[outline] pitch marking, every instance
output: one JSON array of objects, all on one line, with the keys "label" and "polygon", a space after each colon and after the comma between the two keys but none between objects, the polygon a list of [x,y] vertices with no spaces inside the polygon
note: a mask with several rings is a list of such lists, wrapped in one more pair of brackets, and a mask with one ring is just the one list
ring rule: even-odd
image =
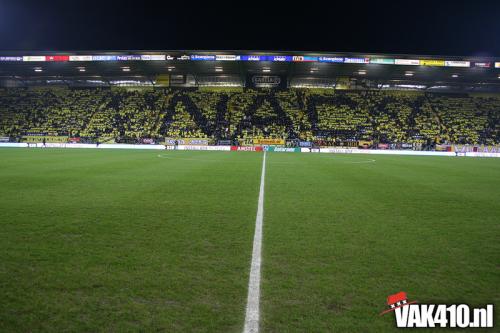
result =
[{"label": "pitch marking", "polygon": [[248,294],[245,321],[243,333],[259,333],[260,309],[260,291],[261,269],[261,259],[262,237],[264,206],[264,190],[266,161],[266,152],[264,152],[263,159],[258,205],[253,243],[252,257],[248,288]]}]

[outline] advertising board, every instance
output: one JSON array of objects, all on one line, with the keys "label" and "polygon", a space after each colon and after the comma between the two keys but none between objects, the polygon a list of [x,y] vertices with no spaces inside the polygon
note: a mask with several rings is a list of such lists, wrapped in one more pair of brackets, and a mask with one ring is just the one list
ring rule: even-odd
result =
[{"label": "advertising board", "polygon": [[420,65],[420,61],[416,59],[395,59],[395,64],[398,65],[407,65],[416,66]]},{"label": "advertising board", "polygon": [[420,65],[425,66],[441,67],[445,66],[445,60],[426,59],[421,59],[420,61]]},{"label": "advertising board", "polygon": [[450,67],[470,67],[470,62],[468,61],[445,61],[445,66]]},{"label": "advertising board", "polygon": [[164,142],[168,145],[175,145],[176,141],[178,145],[205,145],[205,146],[209,144],[209,139],[197,138],[166,138]]},{"label": "advertising board", "polygon": [[263,149],[261,146],[231,146],[230,149],[232,151],[255,151],[259,152],[264,150]]},{"label": "advertising board", "polygon": [[389,64],[391,65],[395,63],[395,59],[383,58],[371,58],[370,60],[370,64]]},{"label": "advertising board", "polygon": [[285,140],[283,139],[253,139],[253,144],[262,145],[283,145],[285,144]]}]

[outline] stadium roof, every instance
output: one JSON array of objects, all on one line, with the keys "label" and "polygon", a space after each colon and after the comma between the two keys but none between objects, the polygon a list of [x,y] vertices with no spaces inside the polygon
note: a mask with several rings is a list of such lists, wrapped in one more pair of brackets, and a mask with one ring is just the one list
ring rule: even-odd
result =
[{"label": "stadium roof", "polygon": [[250,75],[279,75],[290,80],[296,78],[335,78],[344,77],[381,82],[403,82],[415,84],[433,84],[475,86],[487,85],[495,87],[500,85],[500,59],[491,58],[436,56],[392,54],[333,53],[314,52],[222,51],[166,50],[132,50],[128,51],[31,52],[0,52],[0,78],[24,80],[55,78],[74,79],[101,78],[105,80],[112,78],[146,78],[152,80],[160,74],[191,75],[195,77],[231,75],[244,79]]}]

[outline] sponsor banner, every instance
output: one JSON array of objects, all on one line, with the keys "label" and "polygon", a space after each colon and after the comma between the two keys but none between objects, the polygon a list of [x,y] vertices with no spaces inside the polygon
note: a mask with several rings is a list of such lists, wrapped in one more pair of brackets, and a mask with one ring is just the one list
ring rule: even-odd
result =
[{"label": "sponsor banner", "polygon": [[299,144],[300,147],[312,147],[312,142],[308,141],[300,141]]},{"label": "sponsor banner", "polygon": [[195,61],[214,61],[216,59],[215,55],[197,55],[195,54],[190,56],[190,60]]},{"label": "sponsor banner", "polygon": [[269,146],[264,148],[265,151],[274,152],[301,152],[301,148],[300,148],[279,147]]},{"label": "sponsor banner", "polygon": [[35,147],[44,148],[66,148],[67,143],[54,143],[48,142],[44,144],[42,143],[37,143],[36,142]]},{"label": "sponsor banner", "polygon": [[421,59],[420,61],[420,65],[425,66],[434,66],[441,67],[445,66],[445,62],[444,60],[426,59]]},{"label": "sponsor banner", "polygon": [[370,62],[370,58],[351,58],[346,57],[345,59],[344,57],[344,63],[357,63],[359,64],[368,63]]},{"label": "sponsor banner", "polygon": [[91,55],[71,55],[73,56],[69,56],[69,61],[92,61],[93,59]]},{"label": "sponsor banner", "polygon": [[371,58],[370,61],[371,64],[393,64],[395,63],[395,59],[383,58]]},{"label": "sponsor banner", "polygon": [[291,56],[269,56],[267,57],[268,61],[279,62],[291,62],[293,61],[293,57]]},{"label": "sponsor banner", "polygon": [[319,152],[324,153],[339,153],[348,154],[352,153],[357,152],[357,149],[341,148],[321,148]]},{"label": "sponsor banner", "polygon": [[452,145],[452,150],[456,152],[473,152],[494,153],[500,153],[500,146],[487,146],[483,145],[479,146],[469,145]]},{"label": "sponsor banner", "polygon": [[0,62],[4,62],[17,61],[23,61],[23,57],[17,56],[0,56]]},{"label": "sponsor banner", "polygon": [[293,62],[316,62],[318,61],[318,57],[306,56],[293,56],[292,59]]},{"label": "sponsor banner", "polygon": [[373,141],[363,140],[359,140],[358,143],[358,147],[361,147],[363,149],[368,149],[371,145],[372,147]]},{"label": "sponsor banner", "polygon": [[35,62],[46,61],[46,57],[44,56],[23,56],[23,61],[28,62]]},{"label": "sponsor banner", "polygon": [[27,135],[22,137],[22,140],[26,142],[42,142],[45,138],[46,142],[52,142],[52,143],[56,142],[61,143],[65,143],[69,140],[67,136],[56,136],[46,135],[40,134],[42,135]]},{"label": "sponsor banner", "polygon": [[416,59],[395,59],[395,64],[398,65],[410,65],[414,66],[416,65],[420,65],[420,61]]},{"label": "sponsor banner", "polygon": [[136,61],[141,60],[141,56],[139,55],[118,55],[117,57],[116,55],[116,60],[121,61]]},{"label": "sponsor banner", "polygon": [[285,144],[285,140],[283,139],[253,139],[253,144],[262,145],[283,145]]},{"label": "sponsor banner", "polygon": [[[213,151],[230,151],[232,147],[228,146],[215,146],[195,145],[181,145],[176,149],[180,150],[184,150]],[[172,147],[167,146],[166,149],[172,150]]]},{"label": "sponsor banner", "polygon": [[318,57],[310,56],[304,56],[303,59],[303,61],[308,62],[316,62],[318,61]]},{"label": "sponsor banner", "polygon": [[489,62],[475,62],[474,65],[474,67],[486,68],[490,68],[491,67],[491,63]]},{"label": "sponsor banner", "polygon": [[438,151],[452,151],[452,147],[449,145],[441,145],[439,144],[435,146],[435,150]]},{"label": "sponsor banner", "polygon": [[[409,155],[432,156],[447,156],[452,157],[456,156],[479,157],[493,157],[500,158],[500,152],[456,152],[423,151],[403,150],[373,150],[355,149],[333,148],[309,149],[311,148],[294,148],[298,151],[305,153],[313,152],[330,153],[342,153],[375,155],[379,154],[386,155]],[[161,150],[168,149],[172,150],[174,147],[170,146],[158,145],[124,144],[101,144],[98,146],[94,144],[66,143],[46,143],[45,147],[56,148],[86,148],[97,149],[148,149]],[[264,151],[261,146],[250,147],[228,146],[209,146],[187,145],[181,145],[177,149],[192,150],[223,151]],[[0,148],[5,147],[43,147],[43,143],[6,143],[0,142]]]},{"label": "sponsor banner", "polygon": [[117,60],[117,56],[113,55],[93,55],[92,58],[93,61],[115,61]]},{"label": "sponsor banner", "polygon": [[141,59],[141,60],[146,61],[165,61],[166,59],[166,55],[140,55]]},{"label": "sponsor banner", "polygon": [[182,60],[180,61],[190,60],[190,56],[188,55],[183,55],[181,56],[176,58],[176,60]]},{"label": "sponsor banner", "polygon": [[232,151],[263,151],[263,148],[260,146],[231,146],[230,149]]},{"label": "sponsor banner", "polygon": [[141,143],[146,144],[155,144],[155,140],[151,138],[142,138],[141,141]]},{"label": "sponsor banner", "polygon": [[175,145],[176,140],[178,144],[179,145],[208,145],[209,143],[209,139],[189,138],[166,138],[164,142],[168,145]]},{"label": "sponsor banner", "polygon": [[378,145],[378,149],[389,149],[389,144],[385,144],[379,143]]},{"label": "sponsor banner", "polygon": [[251,77],[251,80],[249,80],[254,87],[274,87],[283,86],[283,88],[287,81],[283,79],[279,76],[267,75],[256,75]]},{"label": "sponsor banner", "polygon": [[51,56],[46,56],[46,61],[53,62],[64,62],[69,61],[69,56],[65,55],[49,55]]},{"label": "sponsor banner", "polygon": [[[465,155],[463,156],[470,157],[493,157],[500,158],[500,153],[496,153],[478,152],[467,152],[463,154]],[[458,154],[457,155],[458,157]]]},{"label": "sponsor banner", "polygon": [[407,155],[438,156],[455,156],[455,153],[451,152],[446,152],[424,151],[402,150],[360,150],[355,152],[358,153],[376,154],[387,155]]},{"label": "sponsor banner", "polygon": [[240,58],[241,61],[268,61],[268,57],[267,56],[257,55],[241,55]]},{"label": "sponsor banner", "polygon": [[72,138],[68,138],[68,142],[71,143],[78,143],[82,140],[81,139],[80,137],[70,137]]},{"label": "sponsor banner", "polygon": [[450,67],[470,67],[470,62],[468,61],[445,61],[445,66]]},{"label": "sponsor banner", "polygon": [[28,144],[26,143],[6,143],[0,142],[0,148],[13,148],[28,147]]},{"label": "sponsor banner", "polygon": [[344,62],[344,58],[342,57],[319,57],[318,60],[319,62],[336,63],[342,63]]},{"label": "sponsor banner", "polygon": [[231,143],[231,140],[218,140],[218,145],[229,145],[230,147]]},{"label": "sponsor banner", "polygon": [[[153,149],[162,150],[165,148],[164,145],[152,145],[132,144],[100,144],[98,148],[109,149],[117,148],[120,149]],[[68,149],[68,146],[72,146],[75,144],[67,144],[66,146]],[[91,145],[89,146],[96,147],[96,145],[95,145]]]},{"label": "sponsor banner", "polygon": [[216,55],[215,58],[218,61],[238,61],[240,60],[240,56],[238,55]]},{"label": "sponsor banner", "polygon": [[5,142],[9,142],[10,138],[8,137],[0,137],[0,142],[5,143]]},{"label": "sponsor banner", "polygon": [[495,68],[500,68],[500,62],[495,62]]},{"label": "sponsor banner", "polygon": [[[455,152],[448,152],[426,151],[402,150],[391,150],[387,149],[377,150],[368,149],[346,148],[321,148],[319,152],[324,153],[332,153],[355,154],[382,155],[414,155],[437,156],[455,156]],[[311,150],[314,151],[314,149]]]}]

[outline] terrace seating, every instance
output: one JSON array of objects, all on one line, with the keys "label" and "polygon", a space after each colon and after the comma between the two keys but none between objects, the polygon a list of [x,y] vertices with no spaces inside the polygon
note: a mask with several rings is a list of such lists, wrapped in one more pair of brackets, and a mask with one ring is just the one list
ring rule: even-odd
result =
[{"label": "terrace seating", "polygon": [[102,140],[125,140],[138,141],[142,138],[182,137],[249,140],[253,138],[277,138],[295,140],[321,140],[333,142],[363,140],[385,143],[433,144],[444,143],[473,144],[500,144],[500,95],[463,94],[459,95],[401,91],[359,91],[320,89],[297,89],[275,90],[271,89],[119,88],[93,88],[37,87],[33,88],[0,88],[0,136],[21,137],[27,135],[44,135],[92,138]]}]

